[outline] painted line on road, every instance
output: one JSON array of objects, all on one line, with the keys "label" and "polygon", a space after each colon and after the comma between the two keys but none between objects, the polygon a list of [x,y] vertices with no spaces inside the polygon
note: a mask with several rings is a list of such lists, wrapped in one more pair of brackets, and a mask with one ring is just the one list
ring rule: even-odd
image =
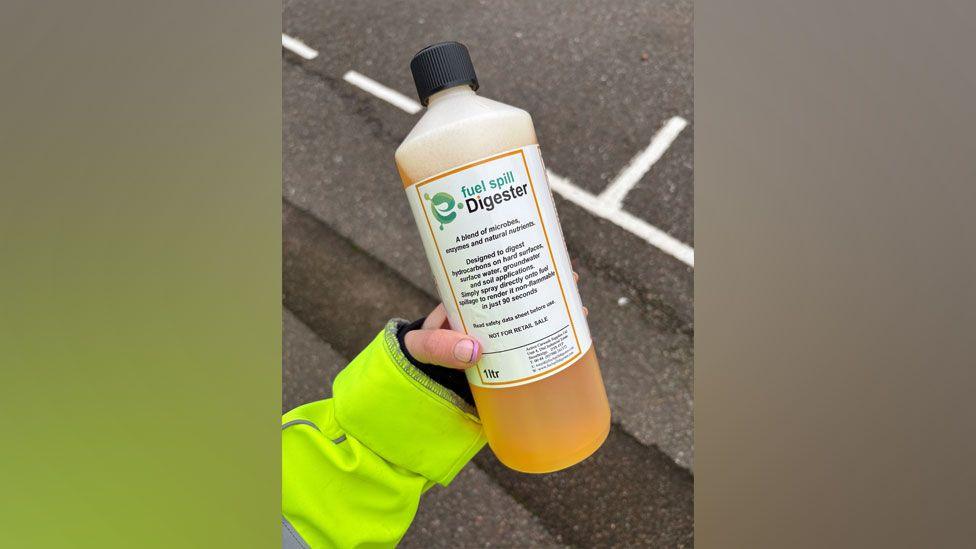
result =
[{"label": "painted line on road", "polygon": [[550,187],[553,191],[586,210],[590,213],[613,223],[681,261],[689,266],[694,268],[694,249],[686,244],[624,210],[617,205],[604,200],[574,185],[571,181],[552,172],[547,170]]},{"label": "painted line on road", "polygon": [[[670,119],[652,139],[650,145],[633,159],[600,195],[596,196],[576,186],[568,179],[547,170],[550,186],[553,191],[581,207],[592,214],[611,222],[688,265],[694,268],[694,252],[693,248],[622,209],[621,205],[626,195],[664,153],[676,137],[689,124],[682,117],[676,116]],[[414,115],[423,108],[420,104],[404,95],[350,69],[343,77],[345,81]]]},{"label": "painted line on road", "polygon": [[347,82],[411,114],[415,114],[421,110],[422,106],[417,102],[404,95],[373,80],[357,72],[350,70],[345,73],[343,79]]},{"label": "painted line on road", "polygon": [[307,60],[315,59],[320,53],[297,39],[282,33],[282,46]]},{"label": "painted line on road", "polygon": [[624,167],[618,175],[604,191],[599,194],[600,200],[620,208],[627,194],[662,156],[667,150],[673,141],[688,124],[687,120],[679,116],[673,116],[665,124],[653,137],[648,147],[632,159],[628,165]]}]

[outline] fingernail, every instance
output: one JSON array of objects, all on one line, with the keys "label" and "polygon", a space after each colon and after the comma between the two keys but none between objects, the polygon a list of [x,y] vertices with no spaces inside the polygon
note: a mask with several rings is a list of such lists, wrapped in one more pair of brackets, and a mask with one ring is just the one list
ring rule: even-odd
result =
[{"label": "fingernail", "polygon": [[453,352],[456,359],[466,363],[471,363],[477,354],[478,344],[475,340],[469,339],[463,339],[455,345]]}]

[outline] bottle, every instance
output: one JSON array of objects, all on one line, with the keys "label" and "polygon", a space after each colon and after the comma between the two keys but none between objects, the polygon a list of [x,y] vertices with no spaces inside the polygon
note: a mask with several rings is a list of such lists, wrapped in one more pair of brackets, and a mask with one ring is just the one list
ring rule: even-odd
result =
[{"label": "bottle", "polygon": [[482,359],[466,373],[490,447],[503,464],[518,471],[538,474],[564,469],[588,457],[599,448],[609,433],[611,412],[530,116],[526,111],[476,95],[478,82],[467,48],[456,41],[428,45],[414,56],[410,66],[425,113],[395,152],[395,160],[451,327],[475,337],[483,347]]}]

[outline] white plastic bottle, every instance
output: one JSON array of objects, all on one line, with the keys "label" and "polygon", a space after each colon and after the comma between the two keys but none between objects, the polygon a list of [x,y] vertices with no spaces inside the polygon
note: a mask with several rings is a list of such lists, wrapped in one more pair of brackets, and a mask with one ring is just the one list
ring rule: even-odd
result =
[{"label": "white plastic bottle", "polygon": [[594,453],[607,437],[611,423],[609,405],[541,157],[532,120],[526,111],[476,95],[478,83],[466,46],[454,41],[427,46],[412,59],[411,67],[421,101],[428,108],[394,155],[451,326],[476,338],[484,348],[482,359],[466,372],[491,449],[504,464],[516,470],[537,474],[567,468]]}]

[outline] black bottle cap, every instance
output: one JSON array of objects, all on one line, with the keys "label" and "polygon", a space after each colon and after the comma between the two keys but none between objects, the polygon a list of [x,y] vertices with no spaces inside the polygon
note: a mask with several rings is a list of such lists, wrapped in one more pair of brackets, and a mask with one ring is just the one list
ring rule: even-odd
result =
[{"label": "black bottle cap", "polygon": [[461,43],[452,41],[433,44],[422,49],[413,57],[410,66],[421,104],[426,106],[431,95],[447,88],[459,85],[468,84],[473,90],[477,90],[479,86],[476,74],[467,48]]}]

